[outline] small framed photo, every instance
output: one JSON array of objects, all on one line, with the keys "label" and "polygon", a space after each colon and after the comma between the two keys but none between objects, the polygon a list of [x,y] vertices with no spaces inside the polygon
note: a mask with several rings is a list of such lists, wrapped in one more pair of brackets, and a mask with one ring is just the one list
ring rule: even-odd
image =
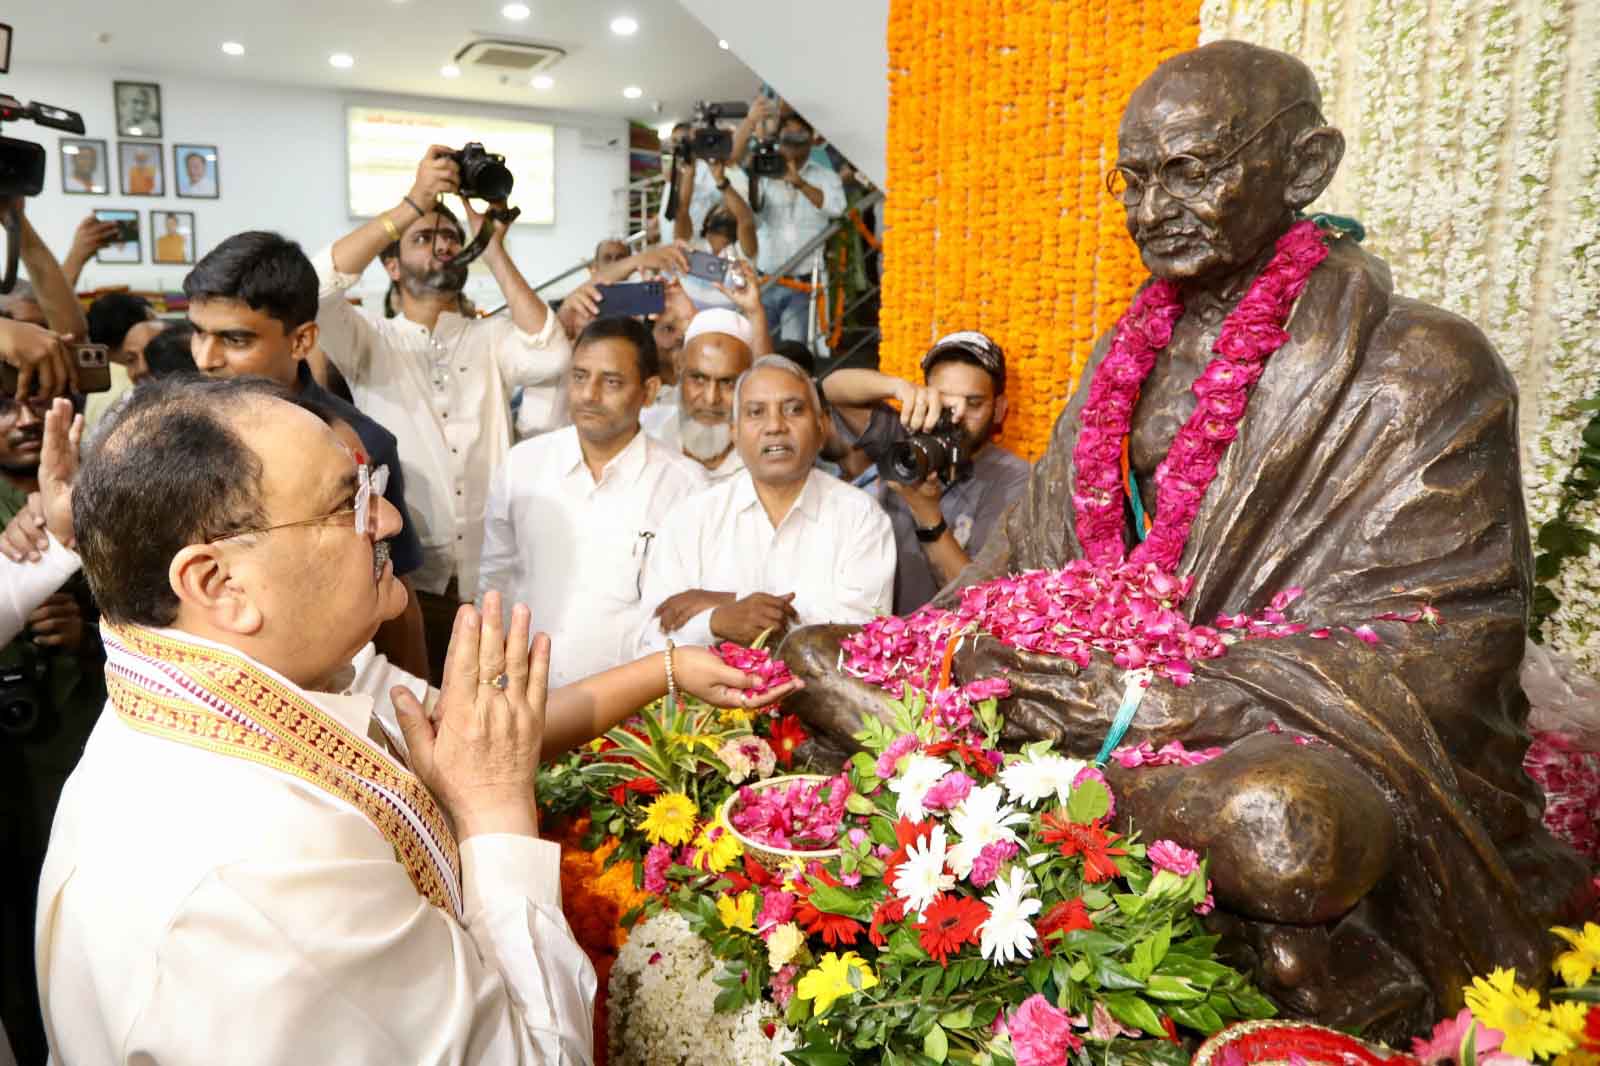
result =
[{"label": "small framed photo", "polygon": [[162,264],[192,265],[195,261],[195,217],[192,211],[150,210],[150,231],[152,243],[151,263]]},{"label": "small framed photo", "polygon": [[107,144],[104,140],[68,138],[60,138],[59,149],[63,193],[79,195],[109,195],[108,160]]},{"label": "small framed photo", "polygon": [[96,209],[93,214],[97,221],[117,223],[119,242],[102,247],[96,254],[96,261],[102,263],[139,263],[141,259],[141,248],[139,220],[139,212],[135,210],[111,209]]},{"label": "small framed photo", "polygon": [[137,142],[118,142],[121,195],[127,196],[165,196],[163,153],[160,144],[145,144]]},{"label": "small framed photo", "polygon": [[160,85],[153,83],[114,81],[115,117],[119,136],[152,139],[160,139],[163,135]]},{"label": "small framed photo", "polygon": [[175,190],[179,198],[218,199],[220,194],[218,151],[214,145],[201,145],[174,144],[173,149]]}]

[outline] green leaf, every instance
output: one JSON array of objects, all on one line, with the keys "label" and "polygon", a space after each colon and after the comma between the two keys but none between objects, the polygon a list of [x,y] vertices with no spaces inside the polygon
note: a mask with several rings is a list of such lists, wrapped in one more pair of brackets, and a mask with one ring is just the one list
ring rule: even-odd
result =
[{"label": "green leaf", "polygon": [[1129,917],[1137,917],[1143,910],[1146,904],[1146,897],[1141,895],[1122,893],[1113,897],[1119,910]]},{"label": "green leaf", "polygon": [[1147,982],[1145,992],[1151,998],[1164,1001],[1194,1001],[1204,999],[1206,994],[1205,989],[1197,989],[1186,979],[1163,974],[1158,974],[1150,977]]},{"label": "green leaf", "polygon": [[832,914],[861,919],[870,919],[874,907],[870,900],[851,891],[823,884],[816,887],[810,898],[811,903],[817,910]]},{"label": "green leaf", "polygon": [[1145,987],[1144,981],[1137,977],[1116,960],[1102,956],[1097,960],[1093,980],[1101,988],[1110,990],[1127,989],[1140,989]]},{"label": "green leaf", "polygon": [[1157,931],[1152,942],[1152,955],[1153,963],[1158,966],[1163,962],[1169,952],[1173,933],[1171,921],[1169,920]]},{"label": "green leaf", "polygon": [[1160,1017],[1151,1005],[1131,992],[1107,994],[1103,999],[1105,1005],[1115,1019],[1125,1025],[1138,1028],[1151,1035],[1159,1037],[1165,1036],[1165,1028],[1161,1025]]},{"label": "green leaf", "polygon": [[808,1047],[784,1052],[785,1057],[798,1066],[850,1066],[851,1058],[847,1053],[825,1048]]},{"label": "green leaf", "polygon": [[1126,945],[1124,941],[1099,930],[1072,930],[1063,936],[1062,941],[1063,947],[1072,952],[1083,952],[1093,955],[1116,953],[1124,949]]},{"label": "green leaf", "polygon": [[928,1032],[923,1041],[923,1053],[937,1063],[944,1063],[948,1054],[948,1041],[944,1029],[936,1023]]},{"label": "green leaf", "polygon": [[1100,782],[1091,778],[1074,787],[1069,796],[1067,807],[1069,816],[1075,824],[1089,824],[1105,816],[1110,811],[1110,800],[1108,791]]},{"label": "green leaf", "polygon": [[1150,976],[1156,964],[1153,955],[1153,942],[1150,938],[1140,941],[1135,947],[1132,957],[1127,966],[1127,972],[1137,980],[1144,981]]},{"label": "green leaf", "polygon": [[947,1029],[963,1030],[973,1027],[973,1010],[970,1005],[956,1010],[950,1011],[940,1016],[939,1025]]}]

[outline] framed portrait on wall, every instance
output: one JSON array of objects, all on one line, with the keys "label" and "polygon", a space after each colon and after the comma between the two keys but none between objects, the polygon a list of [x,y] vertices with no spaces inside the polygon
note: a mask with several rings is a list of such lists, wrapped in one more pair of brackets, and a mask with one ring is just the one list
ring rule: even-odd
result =
[{"label": "framed portrait on wall", "polygon": [[218,199],[220,194],[219,162],[217,148],[211,145],[174,144],[173,148],[175,191],[179,198]]},{"label": "framed portrait on wall", "polygon": [[127,196],[165,196],[163,153],[159,144],[146,144],[135,142],[119,142],[118,146],[121,195]]},{"label": "framed portrait on wall", "polygon": [[141,246],[139,228],[139,212],[135,210],[111,209],[95,209],[94,216],[98,222],[115,222],[119,226],[118,242],[104,246],[96,254],[96,261],[102,263],[139,263],[141,259]]},{"label": "framed portrait on wall", "polygon": [[194,213],[189,211],[150,210],[150,230],[152,245],[151,263],[187,265],[195,263],[195,234]]},{"label": "framed portrait on wall", "polygon": [[62,191],[67,194],[80,195],[109,195],[108,160],[107,145],[104,140],[62,137],[59,143],[59,159],[61,167]]},{"label": "framed portrait on wall", "polygon": [[154,83],[114,81],[115,117],[119,136],[152,139],[159,139],[163,136],[161,95],[160,86]]}]

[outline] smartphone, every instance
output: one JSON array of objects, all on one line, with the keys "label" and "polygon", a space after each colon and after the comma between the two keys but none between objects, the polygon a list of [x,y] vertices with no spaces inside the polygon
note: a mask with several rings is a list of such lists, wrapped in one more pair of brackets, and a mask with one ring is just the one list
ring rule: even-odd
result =
[{"label": "smartphone", "polygon": [[[109,352],[106,345],[68,342],[67,347],[70,355],[76,360],[79,380],[78,391],[85,394],[109,391],[111,385]],[[15,395],[19,376],[18,370],[8,363],[0,363],[0,395],[11,397]]]},{"label": "smartphone", "polygon": [[728,260],[713,254],[701,251],[689,251],[687,255],[689,263],[689,275],[720,284],[725,281],[731,264]]},{"label": "smartphone", "polygon": [[[139,239],[139,230],[137,213],[100,209],[93,211],[96,219],[103,222],[107,221],[116,223],[117,229],[117,243],[137,243]],[[133,217],[126,217],[133,213]]]},{"label": "smartphone", "polygon": [[598,317],[605,318],[659,314],[665,309],[664,283],[660,281],[647,281],[643,282],[596,286],[602,297],[600,302]]}]

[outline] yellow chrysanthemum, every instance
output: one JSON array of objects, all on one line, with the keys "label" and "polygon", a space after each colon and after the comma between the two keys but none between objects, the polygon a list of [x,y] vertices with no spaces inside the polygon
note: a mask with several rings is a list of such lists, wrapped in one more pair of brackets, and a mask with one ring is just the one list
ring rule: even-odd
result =
[{"label": "yellow chrysanthemum", "polygon": [[698,811],[693,801],[681,792],[672,792],[661,795],[646,808],[645,816],[640,827],[652,844],[664,842],[674,846],[682,844],[690,839],[695,830]]},{"label": "yellow chrysanthemum", "polygon": [[1589,1005],[1573,1001],[1552,1002],[1548,1012],[1551,1020],[1555,1027],[1572,1040],[1574,1044],[1581,1044],[1584,1038]]},{"label": "yellow chrysanthemum", "polygon": [[878,985],[878,980],[868,964],[854,951],[840,956],[833,952],[824,954],[818,966],[802,976],[796,986],[795,995],[800,999],[813,1001],[816,1015],[823,1015],[836,1000]]},{"label": "yellow chrysanthemum", "polygon": [[1600,968],[1600,925],[1591,922],[1585,924],[1581,932],[1566,927],[1554,927],[1551,931],[1569,943],[1573,949],[1556,957],[1552,965],[1553,969],[1569,987],[1578,987],[1587,983],[1595,971]]},{"label": "yellow chrysanthemum", "polygon": [[1517,985],[1515,970],[1497,968],[1486,978],[1477,976],[1465,994],[1466,1004],[1476,1019],[1484,1026],[1504,1032],[1505,1038],[1501,1050],[1507,1054],[1523,1058],[1542,1058],[1560,1054],[1571,1049],[1574,1042],[1556,1026],[1547,1012],[1541,1008],[1538,993]]},{"label": "yellow chrysanthemum", "polygon": [[698,864],[701,868],[716,873],[724,872],[742,853],[743,849],[737,838],[724,825],[708,823],[701,830],[695,840],[695,847],[699,849]]},{"label": "yellow chrysanthemum", "polygon": [[785,922],[773,929],[767,940],[770,967],[776,970],[792,962],[801,954],[806,942],[806,936],[794,922]]},{"label": "yellow chrysanthemum", "polygon": [[738,708],[723,708],[718,710],[721,722],[726,725],[748,725],[754,718],[756,711],[752,709]]},{"label": "yellow chrysanthemum", "polygon": [[724,926],[728,928],[754,932],[756,894],[752,891],[746,891],[734,896],[724,895],[717,900],[716,906],[718,914]]}]

